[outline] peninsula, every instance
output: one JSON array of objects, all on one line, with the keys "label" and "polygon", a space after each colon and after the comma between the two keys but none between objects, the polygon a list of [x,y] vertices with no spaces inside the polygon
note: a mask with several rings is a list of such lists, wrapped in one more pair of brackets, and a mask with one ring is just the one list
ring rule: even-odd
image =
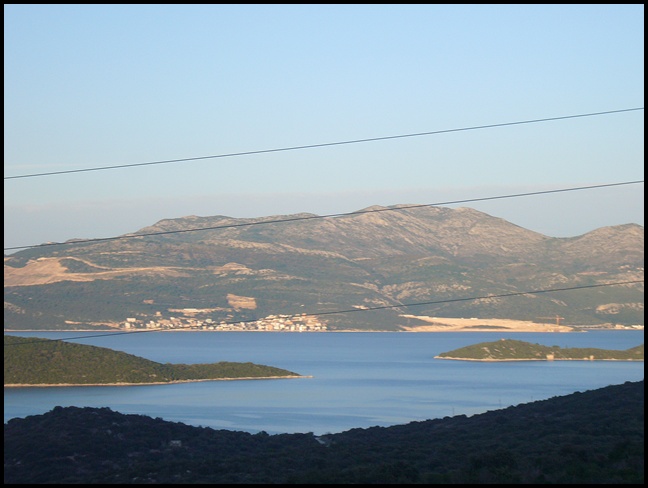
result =
[{"label": "peninsula", "polygon": [[502,339],[494,342],[484,342],[464,347],[437,355],[435,359],[446,359],[472,361],[530,361],[579,360],[638,361],[644,361],[644,344],[625,350],[607,350],[595,348],[561,348],[557,346],[545,346],[517,340]]},{"label": "peninsula", "polygon": [[304,378],[296,373],[279,368],[251,363],[223,362],[204,364],[162,364],[133,355],[101,347],[69,343],[64,341],[12,336],[4,336],[4,387],[28,387],[40,386],[44,387],[67,386],[118,386],[225,380]]}]

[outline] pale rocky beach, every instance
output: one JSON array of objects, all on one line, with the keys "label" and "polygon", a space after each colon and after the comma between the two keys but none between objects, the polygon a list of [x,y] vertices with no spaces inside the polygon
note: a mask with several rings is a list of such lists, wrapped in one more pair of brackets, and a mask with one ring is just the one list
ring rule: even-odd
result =
[{"label": "pale rocky beach", "polygon": [[502,319],[460,318],[431,317],[426,316],[402,315],[402,317],[424,322],[421,324],[402,326],[406,331],[411,332],[519,332],[575,332],[575,328],[565,325],[559,325],[555,323],[540,323],[529,321]]}]

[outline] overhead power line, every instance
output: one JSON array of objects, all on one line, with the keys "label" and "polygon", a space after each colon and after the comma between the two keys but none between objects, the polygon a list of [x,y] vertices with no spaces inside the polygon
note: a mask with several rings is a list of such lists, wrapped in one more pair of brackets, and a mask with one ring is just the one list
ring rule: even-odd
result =
[{"label": "overhead power line", "polygon": [[347,216],[418,208],[466,203],[538,195],[574,191],[626,185],[643,183],[643,180],[595,185],[531,192],[449,201],[426,204],[407,205],[368,210],[361,210],[352,212],[321,215],[311,215],[242,223],[196,228],[154,232],[138,234],[129,234],[111,237],[86,239],[76,239],[60,243],[51,242],[35,245],[7,247],[4,251],[13,250],[68,245],[74,245],[95,242],[100,242],[147,237],[192,232],[233,228],[290,222]]},{"label": "overhead power line", "polygon": [[580,114],[511,122],[484,125],[423,132],[343,141],[324,143],[269,149],[187,158],[183,158],[137,163],[106,166],[29,174],[5,176],[4,180],[27,178],[96,171],[166,164],[249,155],[290,151],[344,145],[379,141],[403,138],[436,135],[446,133],[484,129],[518,125],[562,120],[596,116],[643,110],[643,107],[614,110],[601,112]]},{"label": "overhead power line", "polygon": [[[322,312],[308,313],[304,315],[313,316],[321,316],[339,314],[357,313],[380,310],[428,305],[434,305],[465,301],[472,301],[484,299],[503,298],[526,295],[594,288],[642,283],[645,280],[633,280],[629,281],[607,283],[559,288],[545,289],[490,295],[430,301],[411,303],[360,308]],[[178,330],[190,330],[202,327],[202,326],[190,326],[171,329],[149,329],[137,331],[119,332],[114,332],[89,336],[70,337],[57,339],[52,339],[55,341],[62,341],[86,339],[91,339],[103,337],[113,337],[117,335],[128,335],[132,334],[160,332]],[[42,340],[32,340],[18,343],[6,344],[4,347],[28,344],[33,343],[46,342]],[[258,321],[258,319],[225,322],[224,325],[230,325],[244,323],[252,323]],[[301,312],[293,315],[303,315],[305,312]]]}]

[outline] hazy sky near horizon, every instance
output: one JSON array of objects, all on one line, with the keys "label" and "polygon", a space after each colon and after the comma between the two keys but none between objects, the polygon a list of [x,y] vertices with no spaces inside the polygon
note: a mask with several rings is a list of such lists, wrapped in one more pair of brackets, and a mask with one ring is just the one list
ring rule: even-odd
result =
[{"label": "hazy sky near horizon", "polygon": [[[643,180],[644,110],[359,143],[142,166],[11,179],[6,177],[276,149],[465,128],[644,107],[644,5],[271,5],[30,5],[4,4],[4,248],[77,238],[111,237],[135,231],[166,218],[219,215],[253,217],[309,212],[322,215],[351,212],[374,205],[425,204]],[[643,222],[644,187],[640,184],[461,204],[550,236],[571,237],[604,226]]]}]

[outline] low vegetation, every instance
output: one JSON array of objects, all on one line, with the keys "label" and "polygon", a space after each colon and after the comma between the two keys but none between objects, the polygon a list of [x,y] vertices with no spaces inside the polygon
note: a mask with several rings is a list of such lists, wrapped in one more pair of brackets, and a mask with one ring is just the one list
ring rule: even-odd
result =
[{"label": "low vegetation", "polygon": [[122,352],[100,347],[38,338],[28,338],[4,335],[4,385],[51,385],[64,384],[87,385],[125,383],[143,384],[148,383],[167,383],[177,381],[189,381],[244,378],[286,377],[300,376],[298,374],[278,368],[251,363],[221,362],[209,364],[162,364]]},{"label": "low vegetation", "polygon": [[48,413],[11,420],[4,425],[4,484],[439,484],[644,484],[644,381],[621,384],[511,407],[468,417],[463,415],[388,427],[375,427],[319,436],[308,433],[268,435],[189,426],[140,415],[125,415],[106,408],[56,407]]},{"label": "low vegetation", "polygon": [[493,361],[520,360],[605,360],[644,361],[644,344],[625,350],[607,350],[596,348],[561,348],[557,346],[545,346],[517,340],[502,339],[494,342],[485,342],[464,347],[448,352],[441,353],[436,357],[442,359],[455,359]]}]

